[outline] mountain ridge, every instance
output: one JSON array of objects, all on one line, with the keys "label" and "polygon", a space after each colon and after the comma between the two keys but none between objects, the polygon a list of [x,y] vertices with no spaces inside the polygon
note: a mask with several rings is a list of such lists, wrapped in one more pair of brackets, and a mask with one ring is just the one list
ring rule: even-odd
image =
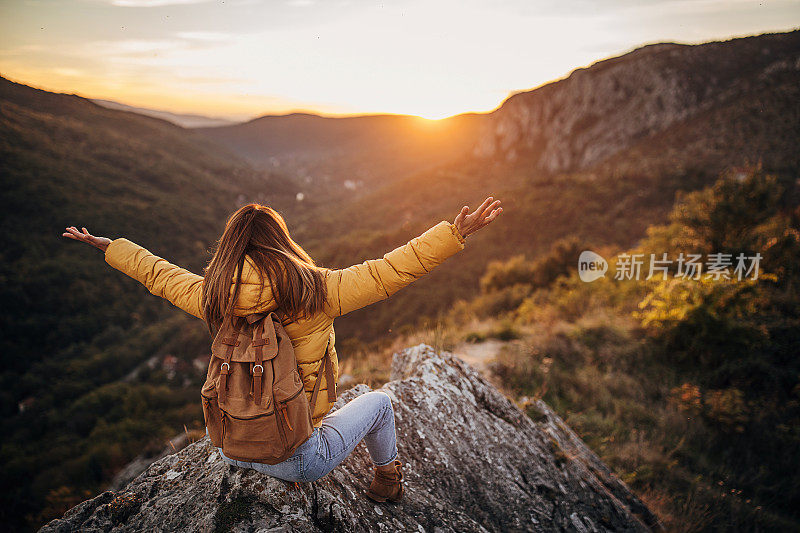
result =
[{"label": "mountain ridge", "polygon": [[[0,172],[8,186],[4,191],[3,284],[2,307],[26,314],[23,321],[6,312],[1,326],[4,353],[12,354],[2,374],[3,428],[8,443],[2,469],[11,504],[0,520],[15,527],[22,519],[36,525],[58,513],[85,490],[96,490],[149,443],[158,440],[158,450],[185,424],[200,420],[192,386],[170,381],[161,363],[129,384],[118,379],[150,357],[177,358],[188,366],[208,348],[203,324],[178,314],[168,303],[152,298],[139,284],[109,272],[96,251],[61,239],[61,228],[77,223],[112,237],[125,236],[177,264],[199,273],[208,258],[209,245],[219,234],[226,215],[247,200],[269,203],[284,213],[294,238],[322,265],[341,268],[380,255],[456,213],[463,204],[477,205],[488,194],[502,199],[507,209],[490,230],[471,236],[464,251],[390,299],[337,320],[336,332],[344,353],[368,353],[372,342],[391,342],[394,335],[412,326],[433,327],[438,313],[465,299],[484,298],[479,282],[489,262],[521,253],[531,259],[547,253],[555,241],[569,236],[592,248],[624,249],[642,239],[650,225],[665,221],[677,193],[702,188],[724,171],[753,163],[786,179],[796,179],[800,164],[796,141],[800,135],[798,66],[792,53],[779,60],[771,46],[766,67],[752,70],[726,99],[650,135],[630,138],[583,166],[581,160],[594,143],[575,144],[570,137],[560,147],[571,170],[546,171],[525,127],[509,145],[516,157],[500,150],[486,158],[469,153],[467,140],[479,132],[468,131],[449,160],[422,144],[424,158],[415,160],[403,151],[384,151],[366,160],[356,150],[322,157],[303,176],[292,161],[265,173],[205,136],[158,119],[103,108],[75,95],[61,95],[0,83]],[[731,68],[737,68],[736,42],[717,47]],[[654,106],[657,93],[640,86],[634,96]],[[769,36],[767,40],[796,42],[796,32]],[[622,120],[612,114],[595,117],[598,124]],[[386,157],[405,157],[391,168],[382,166]],[[358,185],[360,169],[372,176]],[[590,116],[568,117],[572,126]],[[137,406],[130,414],[117,408],[121,405]],[[319,180],[330,165],[330,181]],[[50,451],[41,442],[57,443]],[[163,418],[149,416],[155,409]]]},{"label": "mountain ridge", "polygon": [[654,134],[677,122],[688,120],[696,113],[715,105],[729,93],[748,90],[748,83],[775,64],[788,60],[797,61],[800,53],[800,31],[778,34],[767,34],[698,45],[683,45],[662,43],[645,46],[621,56],[604,60],[574,71],[566,78],[510,97],[487,120],[475,153],[481,157],[504,157],[513,159],[523,150],[534,153],[538,170],[551,173],[584,169],[631,145],[634,141]]},{"label": "mountain ridge", "polygon": [[188,129],[192,128],[229,125],[237,123],[237,121],[225,118],[217,117],[213,117],[192,113],[177,113],[160,109],[145,108],[138,106],[134,106],[111,100],[106,99],[92,98],[91,101],[106,108],[132,112],[151,117],[158,118]]},{"label": "mountain ridge", "polygon": [[339,117],[330,117],[304,113],[292,113],[285,115],[265,115],[241,124],[211,128],[199,128],[195,131],[243,157],[259,168],[276,169],[293,174],[308,196],[333,195],[337,198],[354,191],[371,190],[384,182],[464,153],[470,148],[473,136],[483,116],[478,114],[463,114],[436,122],[410,115],[366,115]]},{"label": "mountain ridge", "polygon": [[[700,45],[651,46],[643,57],[633,54],[606,61],[604,71],[605,88],[596,85],[591,68],[583,71],[568,92],[560,89],[575,81],[566,79],[514,98],[481,127],[490,151],[465,155],[381,183],[374,189],[328,210],[318,210],[313,225],[300,224],[297,235],[317,256],[340,267],[354,256],[363,261],[425,230],[425,225],[467,204],[476,206],[487,196],[501,197],[506,208],[496,227],[520,228],[500,240],[479,232],[470,241],[456,265],[448,263],[393,298],[393,304],[380,303],[339,326],[344,333],[370,338],[370,332],[386,333],[424,310],[414,304],[432,291],[443,292],[452,285],[470,293],[479,291],[477,279],[483,272],[487,256],[500,260],[519,253],[532,257],[545,253],[557,239],[571,237],[595,247],[607,245],[628,247],[644,236],[648,225],[662,223],[679,191],[690,191],[712,184],[723,171],[762,164],[764,170],[789,178],[800,170],[800,156],[795,143],[800,134],[800,116],[796,102],[800,97],[800,31]],[[708,95],[711,105],[668,121],[641,121],[635,117],[652,110],[657,119],[661,92],[673,102],[667,110],[675,108],[684,100],[693,101],[697,83],[688,75],[710,61],[732,74],[723,80],[730,91],[716,99],[714,92]],[[651,73],[659,69],[647,58],[678,50],[683,54],[700,54],[693,64],[660,73],[657,77],[635,77],[636,71]],[[589,102],[604,99],[607,90],[630,104],[631,113],[595,113]],[[629,75],[630,95],[625,97],[622,81],[617,91],[608,72]],[[739,71],[739,47],[750,50],[743,60],[749,70]],[[460,297],[455,289],[440,299],[448,305]],[[666,77],[671,80],[662,87],[654,83]],[[652,82],[651,91],[636,80]],[[643,127],[655,128],[648,134],[640,133]],[[763,53],[762,41],[768,43],[768,53]],[[533,120],[546,114],[548,121]],[[633,62],[634,71],[623,70]],[[659,61],[676,62],[668,56]],[[438,311],[428,305],[426,313]]]},{"label": "mountain ridge", "polygon": [[0,464],[0,483],[4,488],[0,522],[11,532],[38,525],[62,505],[105,483],[114,471],[164,435],[170,437],[201,414],[189,388],[197,377],[186,375],[191,384],[173,383],[158,369],[145,371],[146,377],[125,382],[124,376],[150,357],[170,354],[188,362],[208,348],[203,324],[187,316],[180,316],[167,301],[153,297],[141,284],[109,268],[98,249],[61,237],[66,226],[86,227],[94,234],[115,238],[123,236],[194,272],[203,272],[210,244],[219,236],[227,216],[246,199],[273,204],[287,214],[294,204],[294,185],[276,173],[257,171],[237,156],[172,123],[134,113],[107,109],[77,95],[52,93],[0,78],[0,174],[4,183],[0,203],[4,231],[0,237],[0,348],[4,362],[0,378],[0,430],[4,435]]}]

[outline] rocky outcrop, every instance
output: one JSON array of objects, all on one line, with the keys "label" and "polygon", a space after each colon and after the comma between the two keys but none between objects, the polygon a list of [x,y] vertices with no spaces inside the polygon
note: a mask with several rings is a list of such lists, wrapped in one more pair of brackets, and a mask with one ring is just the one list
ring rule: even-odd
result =
[{"label": "rocky outcrop", "polygon": [[693,46],[670,44],[649,45],[619,57],[598,62],[590,67],[575,70],[568,78],[511,97],[483,123],[483,131],[474,151],[480,157],[513,160],[524,154],[530,157],[538,170],[551,173],[585,169],[650,136],[744,94],[759,95],[765,88],[784,82],[787,73],[796,81],[800,72],[800,31],[785,34],[766,35]]},{"label": "rocky outcrop", "polygon": [[[396,531],[643,531],[657,523],[653,515],[543,402],[537,404],[539,412],[535,419],[528,417],[469,366],[449,353],[436,353],[429,346],[419,345],[394,355],[392,381],[381,388],[394,400],[399,450],[406,475],[406,496],[400,504],[375,504],[363,496],[373,474],[368,454],[362,442],[348,459],[323,479],[297,487],[251,470],[228,466],[205,438],[155,463],[119,492],[108,491],[77,506],[41,529],[47,532],[88,531]],[[370,389],[363,384],[342,394],[337,406]]]}]

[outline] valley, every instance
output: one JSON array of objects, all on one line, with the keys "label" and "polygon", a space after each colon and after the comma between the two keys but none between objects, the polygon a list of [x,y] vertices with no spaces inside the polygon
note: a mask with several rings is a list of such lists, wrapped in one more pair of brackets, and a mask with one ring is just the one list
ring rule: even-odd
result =
[{"label": "valley", "polygon": [[[460,254],[392,298],[336,320],[337,346],[345,373],[371,385],[386,382],[391,354],[419,340],[458,352],[480,364],[515,401],[541,396],[636,490],[683,529],[679,511],[724,476],[770,512],[763,523],[748,503],[745,510],[719,507],[720,490],[691,509],[692,517],[714,524],[720,513],[738,513],[743,525],[797,525],[791,510],[794,493],[747,488],[744,479],[755,471],[751,463],[738,470],[727,456],[721,464],[701,449],[704,439],[718,443],[732,438],[741,454],[794,450],[791,430],[775,437],[776,450],[758,438],[748,443],[727,420],[724,407],[704,413],[701,426],[684,427],[670,387],[692,384],[720,405],[740,392],[754,431],[774,423],[791,428],[793,414],[781,411],[779,419],[769,421],[752,414],[789,401],[795,383],[787,373],[772,371],[780,395],[767,398],[735,368],[726,374],[683,367],[683,359],[661,364],[664,345],[692,354],[715,352],[719,338],[688,349],[658,336],[671,328],[652,329],[630,318],[646,295],[642,287],[601,287],[596,294],[574,280],[575,250],[618,251],[667,243],[663,227],[694,228],[677,212],[687,194],[705,194],[721,177],[774,176],[782,196],[765,201],[764,218],[740,209],[759,228],[758,247],[773,241],[775,287],[758,294],[774,321],[747,329],[760,340],[736,346],[736,354],[753,353],[735,364],[772,369],[775,359],[794,369],[786,348],[795,346],[796,299],[790,258],[797,234],[797,178],[800,173],[800,31],[693,46],[666,44],[648,46],[573,72],[569,77],[510,97],[495,112],[433,121],[397,115],[334,118],[309,115],[264,116],[242,124],[187,129],[157,118],[100,106],[79,96],[46,92],[0,78],[0,175],[3,181],[0,277],[3,434],[0,482],[10,489],[0,520],[16,529],[31,529],[104,488],[134,457],[157,455],[178,432],[200,430],[202,416],[196,394],[203,376],[193,365],[208,354],[208,329],[104,264],[102,254],[60,238],[62,227],[75,224],[111,238],[124,236],[177,264],[200,274],[228,214],[246,202],[263,202],[283,212],[293,236],[321,266],[343,267],[377,257],[489,195],[503,199],[504,214],[491,230],[471,236]],[[695,439],[681,444],[665,434],[683,428]],[[647,410],[664,414],[663,424],[646,415]],[[769,343],[755,333],[770,330]]]}]

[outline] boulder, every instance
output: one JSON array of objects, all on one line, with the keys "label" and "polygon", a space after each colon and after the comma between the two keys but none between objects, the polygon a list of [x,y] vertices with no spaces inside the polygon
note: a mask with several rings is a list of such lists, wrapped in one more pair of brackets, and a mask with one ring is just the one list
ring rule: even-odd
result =
[{"label": "boulder", "polygon": [[[382,388],[392,399],[396,417],[399,457],[405,465],[405,498],[398,504],[376,504],[363,496],[374,474],[366,447],[361,442],[351,456],[321,480],[297,486],[223,461],[206,437],[154,463],[122,490],[105,492],[80,504],[41,529],[45,532],[154,531],[244,532],[341,531],[497,532],[518,531],[645,531],[658,525],[655,517],[545,403],[537,402],[531,419],[471,367],[448,352],[438,353],[424,343],[394,355],[391,381]],[[371,389],[360,384],[341,395],[336,407]]]}]

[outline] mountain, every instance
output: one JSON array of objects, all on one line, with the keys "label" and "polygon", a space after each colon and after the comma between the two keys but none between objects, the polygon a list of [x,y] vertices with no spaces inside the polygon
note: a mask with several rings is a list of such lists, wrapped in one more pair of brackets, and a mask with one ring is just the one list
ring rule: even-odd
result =
[{"label": "mountain", "polygon": [[[60,236],[67,225],[85,226],[98,236],[126,237],[198,273],[208,261],[208,251],[233,209],[250,199],[279,205],[286,213],[295,202],[293,185],[278,175],[254,170],[250,165],[198,135],[160,119],[105,108],[78,96],[46,92],[0,78],[0,173],[2,177],[0,255],[0,345],[3,367],[0,373],[3,442],[0,448],[0,483],[4,488],[0,520],[8,530],[39,524],[67,502],[85,498],[84,490],[98,491],[114,472],[154,440],[163,442],[199,414],[194,405],[196,375],[187,374],[187,381],[171,379],[160,362],[169,356],[191,366],[192,359],[207,353],[207,332],[201,322],[176,313],[169,303],[152,297],[141,285],[108,267],[100,251]],[[160,364],[151,367],[145,363],[152,358]]]},{"label": "mountain", "polygon": [[[760,157],[769,151],[767,135],[796,132],[796,108],[785,107],[793,96],[800,68],[800,31],[790,33],[767,35],[696,45],[661,44],[646,46],[623,56],[601,61],[587,68],[575,70],[568,78],[511,97],[486,120],[475,151],[480,157],[513,159],[525,153],[540,172],[557,173],[589,168],[624,150],[643,143],[676,126],[693,127],[698,122],[709,124],[709,116],[723,109],[728,115],[718,128],[706,128],[708,151],[713,150],[712,140],[721,147],[728,145],[727,156],[744,150],[743,156]],[[738,110],[762,115],[747,122],[763,126],[737,132],[744,125],[734,119]],[[741,142],[744,133],[755,138]],[[671,144],[687,144],[687,140],[675,140]],[[729,140],[741,141],[730,147]],[[778,124],[771,124],[773,118],[778,119]]]},{"label": "mountain", "polygon": [[246,158],[258,167],[281,170],[297,177],[307,195],[352,195],[353,191],[371,190],[398,177],[461,155],[471,147],[483,116],[476,114],[466,114],[435,121],[404,115],[373,115],[335,118],[296,113],[282,116],[263,116],[242,124],[196,130],[213,141]]},{"label": "mountain", "polygon": [[671,45],[648,46],[575,72],[567,78],[509,98],[497,111],[483,117],[470,154],[394,179],[346,204],[319,210],[314,220],[298,225],[298,238],[321,260],[337,266],[381,254],[444,218],[452,220],[461,205],[476,205],[488,194],[502,199],[506,210],[491,229],[473,236],[461,254],[389,301],[346,318],[338,328],[345,334],[372,340],[415,320],[416,315],[431,316],[461,298],[470,299],[478,290],[478,278],[489,261],[524,253],[530,257],[545,253],[557,239],[572,237],[593,248],[608,245],[628,247],[644,236],[647,226],[663,221],[679,191],[690,191],[712,184],[721,172],[759,164],[764,170],[795,179],[800,171],[800,152],[796,148],[800,127],[800,31],[691,46]]},{"label": "mountain", "polygon": [[[157,461],[119,492],[108,491],[81,504],[44,527],[41,532],[92,530],[141,531],[163,530],[200,531],[459,531],[463,532],[508,531],[648,531],[658,520],[543,402],[537,403],[541,415],[535,423],[467,365],[448,353],[435,353],[429,346],[421,345],[396,353],[392,366],[392,380],[382,388],[392,398],[397,420],[398,450],[406,473],[404,501],[396,505],[372,503],[363,495],[371,479],[372,465],[363,443],[333,472],[313,483],[302,483],[297,490],[276,478],[225,464],[205,436],[178,453]],[[363,384],[346,392],[338,401],[336,407],[370,389]]]},{"label": "mountain", "polygon": [[[1,204],[5,231],[1,237],[4,280],[3,301],[12,304],[20,319],[3,315],[3,352],[21,355],[10,363],[11,369],[39,358],[44,352],[84,338],[71,332],[70,320],[86,321],[75,313],[91,301],[100,316],[110,305],[113,298],[99,298],[80,288],[83,282],[75,276],[85,265],[94,276],[107,267],[91,256],[92,251],[60,237],[66,225],[84,225],[101,235],[125,236],[144,245],[160,249],[175,260],[197,270],[204,264],[207,246],[219,234],[223,220],[245,198],[259,197],[274,203],[294,196],[291,184],[278,176],[256,171],[227,151],[212,145],[203,138],[165,121],[104,108],[78,96],[45,92],[0,78],[0,170],[5,178]],[[58,280],[60,291],[50,295],[41,291]],[[22,320],[29,325],[11,327],[7,320]],[[174,239],[174,234],[191,233],[192,239]],[[114,282],[113,296],[125,286]],[[33,335],[40,327],[46,333]]]},{"label": "mountain", "polygon": [[235,121],[223,118],[215,117],[211,117],[195,114],[180,114],[167,111],[132,106],[114,101],[101,99],[89,99],[93,102],[107,108],[136,113],[161,119],[185,128],[215,127],[220,126],[226,126],[237,123]]},{"label": "mountain", "polygon": [[506,212],[488,229],[469,237],[465,251],[386,301],[336,320],[342,355],[364,353],[412,326],[430,325],[443,310],[464,309],[457,302],[482,296],[479,280],[491,262],[523,253],[530,260],[546,255],[556,241],[569,237],[589,249],[632,249],[647,233],[649,226],[664,223],[678,193],[702,189],[721,174],[758,164],[784,181],[797,180],[800,88],[799,31],[695,46],[654,45],[578,70],[567,78],[512,97],[492,114],[459,116],[437,123],[411,117],[326,118],[303,115],[268,117],[232,127],[188,130],[159,119],[106,108],[74,95],[48,93],[0,79],[0,171],[4,186],[0,202],[4,231],[0,237],[0,339],[4,368],[0,378],[3,443],[0,447],[0,484],[6,487],[0,520],[11,530],[38,525],[100,490],[134,457],[157,455],[178,430],[198,428],[201,418],[195,394],[203,373],[193,370],[208,352],[208,335],[200,321],[192,320],[105,265],[98,251],[60,237],[63,227],[74,224],[111,237],[124,236],[193,271],[200,272],[227,215],[245,200],[269,203],[284,213],[295,238],[324,267],[346,266],[381,255],[443,219],[452,220],[460,206],[493,195],[503,200]]},{"label": "mountain", "polygon": [[[781,34],[769,34],[700,45],[656,44],[573,71],[567,78],[510,96],[494,113],[461,115],[434,122],[409,116],[383,115],[337,118],[303,114],[261,117],[242,124],[197,130],[216,142],[266,168],[280,168],[299,178],[309,193],[363,190],[365,197],[385,186],[393,189],[382,196],[386,198],[401,189],[425,190],[446,181],[435,173],[455,162],[455,169],[466,170],[473,159],[500,163],[517,161],[527,175],[557,174],[585,170],[607,163],[618,155],[628,159],[627,151],[651,148],[646,155],[665,164],[665,155],[679,164],[692,164],[691,157],[708,158],[716,170],[732,164],[761,161],[771,166],[796,167],[798,158],[790,156],[792,134],[796,133],[796,110],[791,104],[797,79],[799,31]],[[500,185],[508,183],[508,169],[488,169],[486,177],[473,176],[471,182]],[[668,137],[671,131],[689,134],[689,138]],[[404,179],[416,175],[421,177],[414,183]],[[366,198],[364,203],[383,205]],[[663,143],[664,154],[656,153]]]}]

